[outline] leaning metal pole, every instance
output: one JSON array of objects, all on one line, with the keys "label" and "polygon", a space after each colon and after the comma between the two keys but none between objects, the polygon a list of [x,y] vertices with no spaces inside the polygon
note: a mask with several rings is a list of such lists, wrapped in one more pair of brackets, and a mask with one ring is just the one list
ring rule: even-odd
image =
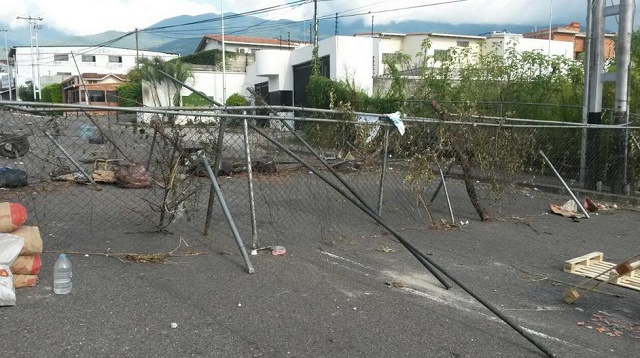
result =
[{"label": "leaning metal pole", "polygon": [[249,274],[253,274],[255,271],[251,263],[247,252],[231,215],[225,199],[217,182],[217,179],[211,168],[211,164],[203,151],[199,153],[202,162],[205,167],[221,206],[228,223],[230,227],[247,268]]},{"label": "leaning metal pole", "polygon": [[378,203],[377,212],[378,216],[382,216],[381,215],[383,204],[383,199],[384,183],[387,165],[388,148],[389,140],[389,127],[385,125],[383,156],[381,172],[379,188]]},{"label": "leaning metal pole", "polygon": [[[392,234],[406,247],[413,253],[413,250],[418,251],[416,247],[405,239],[395,230],[385,223],[378,215],[363,204],[351,196],[336,184],[332,182],[316,169],[283,145],[255,126],[250,125],[250,128],[255,131],[297,161],[347,199],[377,222]],[[544,346],[538,342],[521,327],[519,326],[509,318],[501,313],[498,309],[483,299],[450,274],[442,267],[427,257],[422,257],[456,284],[480,303],[535,346],[543,352],[549,357],[553,358],[555,355]]]},{"label": "leaning metal pole", "polygon": [[[226,118],[221,118],[217,141],[216,156],[214,163],[213,172],[217,178],[219,170],[221,163],[222,151],[223,147],[224,135],[226,128]],[[203,235],[207,237],[213,213],[213,205],[215,201],[215,192],[213,186],[212,186],[210,191],[205,222],[205,226],[203,231]]]},{"label": "leaning metal pole", "polygon": [[441,167],[439,163],[437,165],[438,167],[442,185],[445,195],[450,214],[451,222],[453,224],[455,224],[455,220],[448,191],[445,180],[445,177]]},{"label": "leaning metal pole", "polygon": [[568,191],[574,201],[577,205],[580,210],[582,211],[586,218],[589,218],[590,216],[579,201],[566,183],[542,150],[539,151],[539,152],[545,161],[550,167],[555,174],[561,182],[566,190]]},{"label": "leaning metal pole", "polygon": [[102,189],[92,178],[82,167],[61,145],[57,142],[49,132],[45,131],[43,132],[63,154],[80,172],[92,185],[97,191],[101,191]]}]

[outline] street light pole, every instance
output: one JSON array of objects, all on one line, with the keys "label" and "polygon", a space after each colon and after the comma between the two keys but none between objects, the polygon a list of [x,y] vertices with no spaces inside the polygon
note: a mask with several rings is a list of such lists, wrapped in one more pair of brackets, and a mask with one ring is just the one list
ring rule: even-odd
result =
[{"label": "street light pole", "polygon": [[1,31],[2,31],[4,35],[5,49],[6,61],[7,67],[8,79],[9,101],[12,101],[12,85],[11,87],[12,81],[11,70],[9,62],[9,54],[8,56],[9,51],[8,47],[6,34],[8,31],[7,29],[3,29]]},{"label": "street light pole", "polygon": [[[17,19],[22,19],[26,20],[29,24],[30,28],[30,37],[31,59],[32,75],[32,79],[33,93],[34,101],[38,99],[37,94],[38,93],[36,88],[40,81],[36,77],[36,65],[40,66],[34,61],[36,60],[34,52],[34,30],[35,32],[35,43],[37,48],[37,36],[36,21],[42,21],[41,17],[34,18],[30,16],[24,17],[18,16]],[[38,49],[35,50],[39,53]],[[39,73],[39,66],[38,68]]]}]

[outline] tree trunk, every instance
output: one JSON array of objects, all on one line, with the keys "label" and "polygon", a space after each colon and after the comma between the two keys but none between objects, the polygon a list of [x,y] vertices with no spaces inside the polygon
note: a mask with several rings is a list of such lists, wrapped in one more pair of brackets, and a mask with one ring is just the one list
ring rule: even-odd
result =
[{"label": "tree trunk", "polygon": [[[451,128],[455,131],[452,136],[451,141],[456,157],[462,168],[463,174],[463,179],[465,184],[466,190],[472,204],[482,221],[486,221],[490,219],[489,213],[487,211],[479,200],[475,186],[475,180],[469,156],[462,143],[467,143],[468,141],[464,138],[460,138],[460,133],[457,128]],[[449,119],[449,113],[441,108],[441,106],[436,102],[432,100],[431,104],[440,120],[445,120]]]}]

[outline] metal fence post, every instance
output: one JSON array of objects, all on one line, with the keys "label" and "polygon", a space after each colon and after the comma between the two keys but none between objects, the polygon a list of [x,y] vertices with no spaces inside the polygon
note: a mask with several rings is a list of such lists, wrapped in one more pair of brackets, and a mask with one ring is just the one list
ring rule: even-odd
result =
[{"label": "metal fence post", "polygon": [[[257,249],[258,245],[258,238],[255,205],[254,190],[253,186],[252,163],[250,151],[249,135],[248,128],[248,119],[244,117],[243,122],[243,128],[245,151],[246,158],[247,176],[248,186],[250,201],[251,220],[252,228],[252,249]],[[246,114],[246,111],[243,113]]]}]

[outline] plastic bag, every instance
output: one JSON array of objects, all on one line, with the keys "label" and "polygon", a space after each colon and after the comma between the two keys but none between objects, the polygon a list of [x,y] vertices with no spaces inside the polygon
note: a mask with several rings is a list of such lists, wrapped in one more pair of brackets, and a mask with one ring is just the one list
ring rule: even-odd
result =
[{"label": "plastic bag", "polygon": [[0,234],[0,306],[13,306],[16,302],[15,290],[13,280],[13,276],[10,270],[10,267],[20,252],[22,248],[24,240],[20,237],[9,234]]},{"label": "plastic bag", "polygon": [[151,184],[151,179],[145,168],[143,164],[137,163],[133,163],[129,164],[122,164],[118,165],[115,171],[115,179],[118,184],[119,185],[126,188],[148,188]]},{"label": "plastic bag", "polygon": [[0,187],[5,188],[14,188],[26,186],[28,184],[27,173],[21,170],[5,167],[0,167]]}]

